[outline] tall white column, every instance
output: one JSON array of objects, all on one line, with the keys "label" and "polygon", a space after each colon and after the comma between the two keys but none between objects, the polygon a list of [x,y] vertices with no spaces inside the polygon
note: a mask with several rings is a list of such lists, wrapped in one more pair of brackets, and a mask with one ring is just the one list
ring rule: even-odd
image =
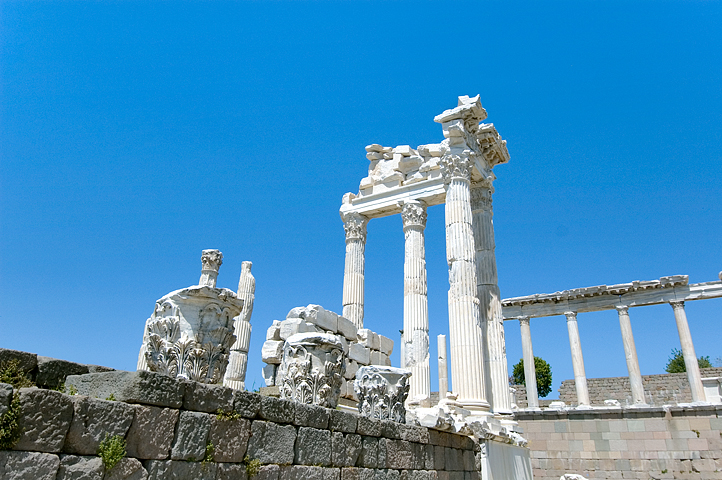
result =
[{"label": "tall white column", "polygon": [[678,302],[670,302],[674,312],[684,360],[693,402],[705,402],[706,398],[701,379],[701,375],[686,315],[683,301]]},{"label": "tall white column", "polygon": [[243,308],[240,315],[234,318],[234,333],[236,336],[236,340],[231,348],[229,359],[229,364],[225,374],[223,384],[228,387],[241,390],[245,389],[245,381],[250,340],[252,327],[250,321],[252,313],[255,296],[255,279],[251,272],[252,266],[252,262],[248,261],[243,261],[241,268],[241,273],[239,281],[237,294],[244,302]]},{"label": "tall white column", "polygon": [[427,279],[425,256],[424,231],[427,216],[425,207],[419,201],[408,201],[403,205],[401,213],[405,238],[404,289],[404,324],[403,322],[406,361],[405,368],[411,371],[409,396],[409,400],[414,400],[420,397],[430,398],[429,326],[428,316]]},{"label": "tall white column", "polygon": [[487,398],[494,413],[511,414],[511,395],[509,387],[504,335],[502,307],[497,275],[493,221],[492,197],[493,189],[490,181],[470,185],[470,193],[472,213],[472,222],[474,238],[477,285],[477,294],[480,304],[480,318],[485,338],[485,369],[488,381],[487,388]]},{"label": "tall white column", "polygon": [[439,400],[446,398],[448,390],[448,378],[447,355],[446,336],[440,334],[437,338],[438,361],[439,395]]},{"label": "tall white column", "polygon": [[581,345],[577,321],[577,312],[565,312],[567,323],[572,359],[577,397],[578,406],[589,406],[590,404]]},{"label": "tall white column", "polygon": [[530,316],[519,317],[523,355],[525,380],[527,399],[527,404],[528,408],[539,408],[538,390],[536,378],[535,364],[533,352],[530,328]]},{"label": "tall white column", "polygon": [[447,260],[449,267],[449,278],[450,288],[448,296],[451,355],[451,372],[452,390],[458,395],[457,402],[477,415],[490,411],[486,398],[486,384],[484,376],[484,344],[480,319],[479,302],[476,291],[477,285],[470,191],[471,160],[466,156],[445,154],[440,163],[446,187],[445,219],[446,227]]},{"label": "tall white column", "polygon": [[364,216],[354,212],[342,215],[346,237],[346,251],[343,290],[343,316],[354,323],[358,329],[363,328],[364,308],[364,282],[365,254],[366,228],[369,219]]},{"label": "tall white column", "polygon": [[628,310],[628,306],[617,306],[616,309],[618,313],[625,355],[629,376],[633,402],[636,406],[645,404],[643,383],[641,374],[629,315]]}]

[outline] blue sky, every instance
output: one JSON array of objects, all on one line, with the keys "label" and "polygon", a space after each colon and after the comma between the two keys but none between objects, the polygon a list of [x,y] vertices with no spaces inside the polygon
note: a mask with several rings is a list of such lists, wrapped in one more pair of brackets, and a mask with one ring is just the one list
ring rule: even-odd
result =
[{"label": "blue sky", "polygon": [[[496,168],[494,207],[499,282],[503,298],[688,273],[691,282],[715,281],[722,266],[722,133],[722,4],[715,2],[649,2],[462,3],[458,2],[162,2],[3,2],[0,8],[0,347],[134,370],[144,324],[159,296],[198,281],[202,248],[218,248],[225,254],[218,285],[236,289],[241,261],[252,260],[257,283],[247,387],[262,384],[260,350],[267,326],[295,306],[317,303],[340,313],[344,257],[344,234],[338,211],[343,193],[356,190],[366,173],[365,144],[419,145],[444,139],[432,117],[456,104],[457,95],[478,95],[508,146],[512,161]],[[372,221],[368,228],[366,276],[366,326],[396,339],[403,320],[403,232],[399,216]],[[616,311],[578,316],[587,376],[624,376],[626,369]],[[630,310],[643,375],[662,372],[671,348],[680,347],[671,307],[665,305]],[[432,207],[426,231],[431,335],[447,332],[447,278],[442,207]],[[564,317],[531,321],[535,354],[551,362],[555,386],[573,376]],[[722,300],[688,303],[687,312],[698,355],[722,356],[719,345]],[[506,323],[509,366],[521,357],[518,323]]]}]

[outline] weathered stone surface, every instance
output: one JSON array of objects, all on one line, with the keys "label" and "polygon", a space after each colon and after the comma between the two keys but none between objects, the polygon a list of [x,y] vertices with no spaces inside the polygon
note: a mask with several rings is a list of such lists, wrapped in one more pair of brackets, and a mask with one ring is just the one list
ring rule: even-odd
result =
[{"label": "weathered stone surface", "polygon": [[27,374],[32,374],[37,366],[37,356],[36,354],[20,351],[9,349],[0,348],[0,364],[12,360],[17,360],[19,369]]},{"label": "weathered stone surface", "polygon": [[268,340],[263,343],[261,354],[262,352],[262,361],[269,364],[280,364],[282,360],[283,354],[283,341]]},{"label": "weathered stone surface", "polygon": [[275,386],[275,379],[277,371],[278,365],[274,364],[266,364],[262,369],[262,374],[266,386],[269,387]]},{"label": "weathered stone surface", "polygon": [[400,439],[423,444],[429,443],[429,432],[427,428],[410,425],[399,425]]},{"label": "weathered stone surface", "polygon": [[333,432],[331,435],[331,461],[333,466],[340,467],[348,467],[355,466],[361,451],[361,447],[362,443],[360,435],[352,434],[344,434],[340,432]]},{"label": "weathered stone surface", "polygon": [[56,391],[33,388],[22,388],[19,392],[21,414],[18,422],[23,431],[22,435],[13,450],[22,450],[55,453],[61,451],[73,416],[73,405],[69,397]]},{"label": "weathered stone surface", "polygon": [[261,467],[257,476],[253,477],[253,480],[279,480],[280,467],[277,465],[265,465]]},{"label": "weathered stone surface", "polygon": [[183,396],[184,386],[183,382],[162,374],[145,371],[130,372],[126,371],[111,371],[113,372],[94,373],[82,375],[71,375],[66,378],[66,387],[74,386],[79,394],[104,399],[113,395],[116,400],[129,403],[138,403],[163,407],[180,408],[183,404]]},{"label": "weathered stone surface", "polygon": [[148,477],[148,473],[138,459],[126,457],[122,459],[111,469],[106,472],[103,480],[146,480]]},{"label": "weathered stone surface", "polygon": [[357,433],[364,435],[379,437],[382,433],[383,427],[382,423],[379,419],[367,417],[359,416],[358,418]]},{"label": "weathered stone surface", "polygon": [[83,396],[70,396],[74,411],[72,420],[65,441],[62,451],[80,455],[96,455],[100,443],[105,437],[119,435],[124,438],[132,423],[135,413],[134,406],[120,402],[102,400]]},{"label": "weathered stone surface", "polygon": [[322,429],[327,429],[329,422],[329,413],[331,410],[315,405],[296,403],[294,424],[300,426],[304,426]]},{"label": "weathered stone surface", "polygon": [[[219,463],[217,466],[217,480],[248,480],[248,477],[245,465],[241,464],[223,463]],[[257,476],[253,479],[257,480]]]},{"label": "weathered stone surface", "polygon": [[373,469],[353,467],[341,468],[341,480],[376,480],[376,475],[377,471]]},{"label": "weathered stone surface", "polygon": [[13,388],[10,384],[0,383],[0,416],[4,415],[8,410],[12,400],[13,396]]},{"label": "weathered stone surface", "polygon": [[355,325],[349,320],[344,317],[339,316],[337,322],[337,332],[345,337],[348,341],[356,341],[357,337],[357,330]]},{"label": "weathered stone surface", "polygon": [[97,365],[89,364],[87,366],[89,374],[90,373],[101,373],[105,372],[116,371],[116,369],[109,367]]},{"label": "weathered stone surface", "polygon": [[357,428],[358,419],[357,415],[337,410],[330,410],[329,428],[333,431],[337,431],[347,433],[355,433]]},{"label": "weathered stone surface", "polygon": [[79,375],[89,373],[88,366],[73,362],[41,356],[37,356],[37,367],[36,384],[41,387],[56,388],[63,383],[68,375]]},{"label": "weathered stone surface", "polygon": [[103,480],[104,472],[105,471],[101,457],[90,456],[60,455],[60,465],[57,474],[56,480]]},{"label": "weathered stone surface", "polygon": [[46,453],[6,451],[0,451],[0,479],[5,480],[55,480],[60,461],[58,456]]},{"label": "weathered stone surface", "polygon": [[383,467],[386,465],[379,465],[379,456],[378,437],[363,436],[362,439],[362,444],[357,463],[358,466],[366,468],[378,468],[379,466]]},{"label": "weathered stone surface", "polygon": [[304,465],[318,465],[327,466],[331,464],[331,437],[329,431],[306,427],[300,427],[295,444],[295,459],[294,463]]},{"label": "weathered stone surface", "polygon": [[296,438],[296,429],[291,425],[279,425],[269,422],[256,420],[252,422],[251,431],[251,436],[248,443],[248,449],[247,453],[249,457],[257,459],[263,463],[292,464],[294,459],[294,446]]},{"label": "weathered stone surface", "polygon": [[175,427],[179,416],[179,410],[167,408],[143,406],[137,405],[135,409],[135,416],[127,436],[127,450],[128,456],[144,459],[168,459],[174,436]]},{"label": "weathered stone surface", "polygon": [[318,466],[293,465],[293,466],[282,467],[279,476],[279,480],[325,480],[338,479],[338,469],[329,468],[325,468]]},{"label": "weathered stone surface", "polygon": [[384,355],[390,356],[393,350],[394,342],[393,340],[389,338],[382,335],[378,335],[379,341],[379,349]]},{"label": "weathered stone surface", "polygon": [[327,310],[320,306],[311,304],[306,307],[305,316],[307,321],[319,326],[324,330],[336,333],[338,325],[338,315],[331,311]]},{"label": "weathered stone surface", "polygon": [[204,458],[205,455],[211,421],[210,416],[205,413],[181,410],[176,428],[172,446],[171,455],[171,460],[183,460],[198,461]]},{"label": "weathered stone surface", "polygon": [[348,358],[357,362],[364,365],[368,365],[370,361],[370,349],[358,343],[352,343],[349,348]]},{"label": "weathered stone surface", "polygon": [[285,423],[293,423],[295,416],[295,403],[290,401],[275,398],[266,396],[261,396],[260,403],[259,414],[260,418],[274,422]]},{"label": "weathered stone surface", "polygon": [[259,413],[262,396],[256,393],[237,390],[234,393],[234,410],[245,418],[253,419]]},{"label": "weathered stone surface", "polygon": [[369,329],[359,329],[357,333],[358,342],[362,345],[370,349],[375,350],[379,350],[379,335]]},{"label": "weathered stone surface", "polygon": [[191,381],[185,381],[183,409],[194,411],[215,413],[220,409],[226,412],[231,411],[234,407],[234,389],[222,386],[222,385],[207,384]]},{"label": "weathered stone surface", "polygon": [[388,440],[385,442],[386,446],[386,467],[394,469],[410,469],[414,467],[414,463],[413,450],[410,442],[402,440]]},{"label": "weathered stone surface", "polygon": [[208,441],[214,445],[214,458],[216,462],[242,462],[245,456],[251,432],[251,422],[246,419],[223,419],[216,416],[212,416]]},{"label": "weathered stone surface", "polygon": [[148,473],[148,480],[216,480],[217,470],[217,465],[213,462],[208,463],[180,461],[151,461],[144,462],[144,466]]}]

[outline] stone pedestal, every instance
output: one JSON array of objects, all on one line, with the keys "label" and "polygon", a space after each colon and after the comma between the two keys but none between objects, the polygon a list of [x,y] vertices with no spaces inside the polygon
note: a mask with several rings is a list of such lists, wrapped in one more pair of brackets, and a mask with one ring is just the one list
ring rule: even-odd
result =
[{"label": "stone pedestal", "polygon": [[255,296],[255,279],[251,272],[252,264],[249,260],[242,262],[241,273],[238,286],[237,296],[244,302],[243,309],[240,315],[234,319],[234,332],[236,336],[236,340],[231,349],[228,368],[223,382],[225,386],[241,390],[245,389],[245,382],[248,354],[252,327],[250,321],[252,313]]},{"label": "stone pedestal", "polygon": [[364,308],[364,280],[365,258],[366,226],[369,219],[357,213],[342,215],[346,237],[346,250],[343,291],[343,316],[353,322],[357,329],[363,328]]},{"label": "stone pedestal", "polygon": [[277,385],[280,390],[281,398],[292,400],[299,403],[319,405],[328,408],[336,408],[341,391],[341,387],[345,370],[344,364],[343,345],[336,335],[320,333],[298,333],[287,338],[283,348],[283,359],[279,369]]},{"label": "stone pedestal", "polygon": [[153,314],[147,321],[137,368],[204,383],[221,384],[227,367],[230,349],[236,338],[233,333],[233,318],[241,313],[243,302],[232,290],[215,288],[215,281],[222,258],[221,252],[214,250],[203,250],[203,271],[200,280],[206,284],[193,286],[169,293],[157,301]]},{"label": "stone pedestal", "polygon": [[398,368],[381,366],[366,366],[358,369],[354,385],[354,389],[358,397],[358,408],[360,414],[372,418],[387,419],[401,423],[405,423],[406,415],[405,403],[409,390],[409,385],[408,381],[411,374],[408,370]]}]

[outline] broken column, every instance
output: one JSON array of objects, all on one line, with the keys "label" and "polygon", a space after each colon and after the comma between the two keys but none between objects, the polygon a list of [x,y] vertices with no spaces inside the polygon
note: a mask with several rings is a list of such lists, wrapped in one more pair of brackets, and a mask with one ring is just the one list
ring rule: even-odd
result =
[{"label": "broken column", "polygon": [[369,219],[357,213],[342,214],[346,238],[346,251],[343,290],[343,316],[353,322],[357,328],[363,328],[364,306],[364,280],[366,228]]},{"label": "broken column", "polygon": [[224,386],[241,390],[245,389],[245,381],[251,332],[252,327],[250,321],[252,313],[255,295],[255,279],[251,272],[252,262],[248,261],[242,262],[241,273],[238,286],[237,296],[244,302],[243,309],[240,315],[234,319],[234,332],[236,336],[236,340],[231,348],[228,367],[224,379]]},{"label": "broken column", "polygon": [[446,398],[448,391],[448,377],[447,356],[446,335],[438,335],[437,340],[438,359],[439,395],[439,400]]},{"label": "broken column", "polygon": [[409,390],[408,380],[411,372],[407,370],[388,366],[365,366],[358,369],[354,385],[354,389],[358,398],[358,409],[360,414],[370,418],[386,419],[401,423],[406,423],[406,414],[405,403]]},{"label": "broken column", "polygon": [[425,206],[417,201],[406,201],[403,206],[401,213],[405,238],[404,289],[404,349],[405,359],[402,365],[411,372],[409,399],[430,398],[429,332],[426,265],[425,258],[424,231],[427,216]]}]

